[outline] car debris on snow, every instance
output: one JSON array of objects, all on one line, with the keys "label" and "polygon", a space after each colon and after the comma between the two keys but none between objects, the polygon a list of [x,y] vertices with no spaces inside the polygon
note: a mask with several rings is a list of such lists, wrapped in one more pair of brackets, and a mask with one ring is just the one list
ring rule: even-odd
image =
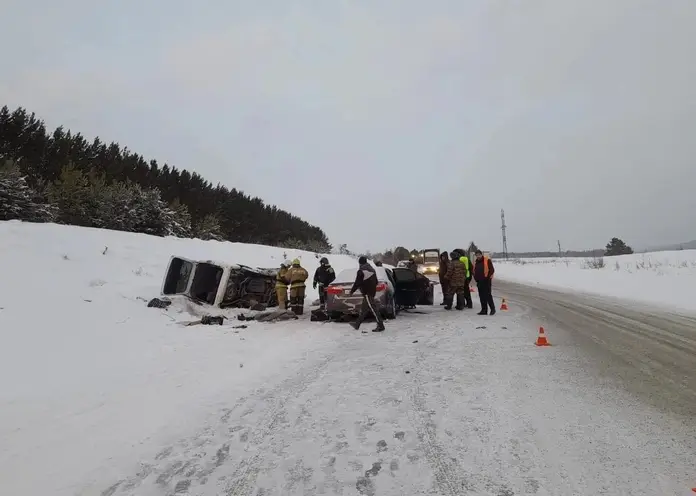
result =
[{"label": "car debris on snow", "polygon": [[295,313],[290,310],[277,310],[273,311],[260,312],[254,315],[247,315],[241,314],[237,316],[238,320],[243,321],[273,322],[291,320],[297,320],[299,317]]},{"label": "car debris on snow", "polygon": [[168,307],[171,305],[172,301],[166,298],[153,298],[148,302],[147,307],[150,308],[158,308],[163,309]]}]

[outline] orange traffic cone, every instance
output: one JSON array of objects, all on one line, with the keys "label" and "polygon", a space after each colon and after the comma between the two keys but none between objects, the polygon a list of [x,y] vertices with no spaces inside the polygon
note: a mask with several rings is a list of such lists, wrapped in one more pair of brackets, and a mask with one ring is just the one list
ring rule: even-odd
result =
[{"label": "orange traffic cone", "polygon": [[537,345],[535,346],[551,346],[546,337],[545,332],[543,327],[539,327],[539,334],[535,344]]},{"label": "orange traffic cone", "polygon": [[506,311],[508,310],[508,306],[504,297],[502,300],[502,301],[500,309],[502,311]]}]

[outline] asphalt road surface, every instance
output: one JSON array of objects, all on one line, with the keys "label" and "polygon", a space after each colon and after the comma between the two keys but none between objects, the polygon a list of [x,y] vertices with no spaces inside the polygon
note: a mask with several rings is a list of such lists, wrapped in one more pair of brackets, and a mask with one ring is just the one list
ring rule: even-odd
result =
[{"label": "asphalt road surface", "polygon": [[644,401],[667,413],[682,416],[693,424],[696,420],[696,318],[642,305],[589,295],[572,294],[505,282],[496,282],[494,292],[497,297],[506,297],[511,304],[522,306],[544,327],[553,344],[576,346],[579,353],[584,353],[594,370],[606,379],[620,382],[625,389],[637,395]]}]

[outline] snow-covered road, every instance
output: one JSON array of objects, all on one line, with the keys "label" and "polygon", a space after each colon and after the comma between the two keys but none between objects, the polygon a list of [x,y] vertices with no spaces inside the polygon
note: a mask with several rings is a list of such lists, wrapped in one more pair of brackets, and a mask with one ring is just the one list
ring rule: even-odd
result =
[{"label": "snow-covered road", "polygon": [[[141,460],[111,482],[83,488],[78,494],[127,495],[300,495],[323,494],[367,495],[466,494],[505,496],[524,494],[551,495],[625,495],[684,494],[694,477],[695,425],[646,403],[611,380],[601,380],[581,348],[561,343],[549,348],[534,347],[536,315],[515,306],[491,319],[468,312],[446,312],[439,306],[426,311],[431,314],[406,314],[389,323],[384,334],[362,334],[340,324],[316,324],[317,332],[334,334],[335,340],[322,340],[300,360],[281,371],[262,388],[251,390],[241,398],[233,397],[203,425],[194,425],[152,458]],[[551,327],[548,334],[552,342],[559,337]]]},{"label": "snow-covered road", "polygon": [[696,415],[696,315],[667,311],[638,302],[622,301],[597,295],[573,294],[510,283],[498,284],[499,291],[517,305],[521,304],[532,310],[535,318],[539,318],[555,331],[556,344],[575,349],[584,356],[588,367],[600,374],[601,381],[612,380],[622,387],[641,397],[644,402],[654,405],[666,413],[680,416],[695,425]]}]

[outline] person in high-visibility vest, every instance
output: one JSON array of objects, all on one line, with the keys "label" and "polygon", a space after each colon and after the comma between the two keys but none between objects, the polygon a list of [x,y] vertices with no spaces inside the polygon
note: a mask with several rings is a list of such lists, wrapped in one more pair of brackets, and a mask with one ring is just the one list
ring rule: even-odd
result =
[{"label": "person in high-visibility vest", "polygon": [[473,304],[471,295],[470,284],[473,274],[473,267],[469,259],[466,255],[462,255],[459,259],[461,263],[465,266],[466,270],[466,283],[463,290],[463,295],[466,302],[466,307],[470,309],[473,308]]},{"label": "person in high-visibility vest", "polygon": [[495,305],[492,294],[492,282],[495,270],[492,262],[489,257],[483,255],[482,250],[475,250],[476,260],[474,268],[474,279],[476,280],[481,306],[482,308],[478,315],[494,315],[496,311]]},{"label": "person in high-visibility vest", "polygon": [[285,310],[287,308],[288,292],[288,287],[285,279],[288,269],[288,265],[284,262],[280,264],[280,267],[277,273],[275,287],[279,309]]}]

